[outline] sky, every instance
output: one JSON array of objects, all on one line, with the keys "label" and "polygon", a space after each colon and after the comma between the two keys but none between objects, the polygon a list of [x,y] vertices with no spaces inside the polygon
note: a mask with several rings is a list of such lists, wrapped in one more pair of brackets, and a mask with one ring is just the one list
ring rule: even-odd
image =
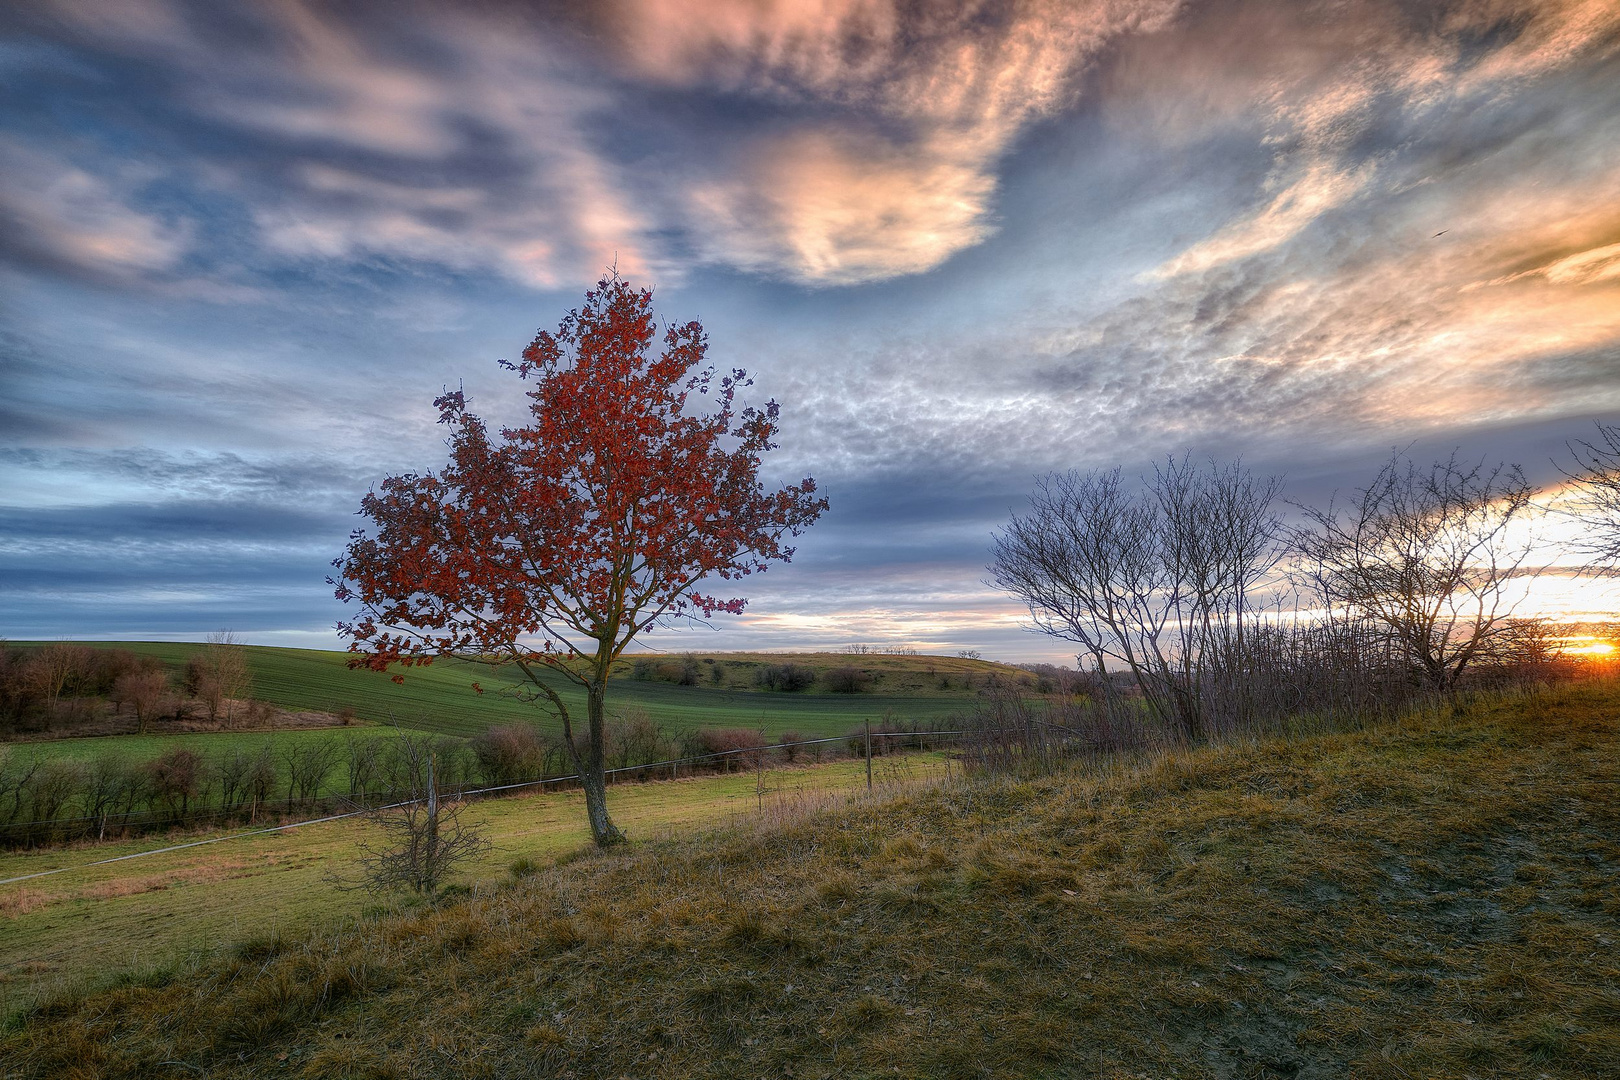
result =
[{"label": "sky", "polygon": [[[520,386],[496,365],[560,318],[609,265],[655,294],[666,321],[702,320],[717,364],[749,368],[756,400],[782,403],[782,444],[764,464],[773,483],[813,475],[832,504],[788,564],[748,581],[746,614],[650,641],[658,649],[832,649],[855,642],[1060,663],[1073,647],[1024,631],[1019,609],[985,583],[989,541],[1048,470],[1122,467],[1134,475],[1170,453],[1243,460],[1307,505],[1367,482],[1392,451],[1521,463],[1537,484],[1556,485],[1569,443],[1620,417],[1620,6],[1609,0],[906,3],[877,0],[605,0],[599,3],[20,1],[0,9],[0,636],[198,640],[224,627],[253,642],[335,648],[341,608],[324,582],[365,491],[388,474],[432,468],[446,456],[431,401],[449,386],[493,421],[521,421]],[[1611,584],[1566,579],[1542,588],[1543,607],[1574,616],[1620,610]]]}]

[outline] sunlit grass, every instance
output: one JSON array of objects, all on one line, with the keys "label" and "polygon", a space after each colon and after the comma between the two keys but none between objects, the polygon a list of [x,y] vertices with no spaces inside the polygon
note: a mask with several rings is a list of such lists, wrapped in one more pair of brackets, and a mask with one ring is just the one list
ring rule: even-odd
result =
[{"label": "sunlit grass", "polygon": [[[376,901],[362,893],[342,890],[334,879],[358,881],[357,844],[368,832],[363,820],[349,819],[115,862],[105,860],[223,834],[204,832],[38,851],[0,853],[0,880],[66,867],[78,869],[0,887],[0,1006],[15,1007],[32,999],[43,988],[66,985],[119,970],[139,971],[167,965],[258,933],[300,933],[357,916]],[[608,800],[616,821],[633,837],[643,839],[738,814],[775,814],[820,795],[864,787],[864,763],[846,760],[813,767],[743,770],[727,775],[611,787]],[[516,859],[544,864],[589,842],[581,797],[575,790],[492,799],[474,804],[465,815],[493,841],[490,853],[459,877],[472,885],[499,879]],[[932,777],[945,766],[939,754],[877,759],[875,770],[879,785]]]}]

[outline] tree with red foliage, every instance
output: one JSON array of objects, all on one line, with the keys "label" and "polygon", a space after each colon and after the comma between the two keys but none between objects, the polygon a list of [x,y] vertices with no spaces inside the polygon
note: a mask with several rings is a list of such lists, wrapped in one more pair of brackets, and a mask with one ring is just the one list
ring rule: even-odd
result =
[{"label": "tree with red foliage", "polygon": [[[376,528],[355,530],[331,580],[339,599],[360,605],[357,619],[337,626],[350,641],[350,666],[378,670],[427,664],[437,657],[455,657],[515,670],[520,697],[550,708],[561,722],[565,744],[580,775],[593,839],[604,847],[623,838],[606,811],[604,766],[604,704],[610,669],[636,635],[657,624],[742,612],[745,601],[698,592],[706,580],[734,580],[792,558],[783,538],[798,535],[827,510],[812,478],[768,492],[758,478],[762,454],[773,448],[780,410],[773,400],[761,409],[736,405],[736,392],[751,383],[740,368],[719,379],[704,362],[709,340],[698,321],[668,327],[657,355],[651,291],[634,289],[614,271],[550,332],[540,331],[517,363],[500,362],[530,384],[529,424],[492,435],[457,390],[438,398],[439,422],[449,427],[450,462],[437,472],[390,477],[365,497],[360,511]],[[578,685],[587,698],[584,746],[575,739],[576,720],[552,683],[555,677]],[[695,396],[708,400],[710,412],[689,411]]]}]

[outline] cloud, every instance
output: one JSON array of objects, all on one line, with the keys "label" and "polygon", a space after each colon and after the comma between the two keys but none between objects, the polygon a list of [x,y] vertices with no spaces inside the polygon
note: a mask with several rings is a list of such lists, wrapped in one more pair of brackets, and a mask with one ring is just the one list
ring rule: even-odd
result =
[{"label": "cloud", "polygon": [[1540,271],[1553,284],[1587,284],[1620,278],[1620,242],[1565,257],[1549,264]]},{"label": "cloud", "polygon": [[677,211],[688,217],[696,249],[703,260],[813,285],[846,285],[927,271],[993,233],[997,165],[1026,127],[1072,101],[1080,73],[1114,38],[1165,27],[1179,5],[1161,0],[1080,5],[1068,3],[910,5],[893,2],[733,3],[630,3],[614,24],[622,35],[619,54],[640,77],[687,89],[705,88],[770,104],[786,129],[748,138],[714,160],[715,169],[689,168]]},{"label": "cloud", "polygon": [[0,137],[0,157],[6,161],[7,182],[0,190],[0,250],[8,249],[12,259],[43,259],[67,269],[105,279],[130,279],[153,273],[163,274],[176,268],[189,246],[191,230],[184,220],[172,220],[135,208],[139,189],[157,177],[137,167],[125,166],[97,175],[57,155],[30,147],[13,137]]},{"label": "cloud", "polygon": [[[541,289],[584,281],[615,258],[623,271],[677,278],[686,259],[817,285],[857,283],[926,271],[995,231],[996,166],[1028,125],[1072,101],[1078,75],[1113,39],[1166,26],[1178,5],[1170,0],[958,5],[887,2],[814,3],[618,4],[586,17],[587,30],[558,15],[497,5],[453,12],[429,5],[329,7],[292,0],[260,3],[207,19],[182,0],[121,0],[105,5],[58,5],[76,47],[174,71],[174,92],[161,106],[182,113],[212,160],[192,180],[242,207],[266,259],[435,264],[455,272],[493,271]],[[726,151],[707,155],[685,145],[648,174],[644,155],[603,127],[605,118],[672,89],[686,102],[686,113],[666,107],[672,145],[707,125],[725,133]],[[249,158],[213,148],[223,145],[261,144]],[[741,100],[760,121],[734,120],[730,103]]]},{"label": "cloud", "polygon": [[1540,277],[1555,285],[1585,285],[1620,279],[1620,242],[1565,256],[1541,266],[1481,282],[1470,283],[1465,289],[1504,285],[1531,277]]},{"label": "cloud", "polygon": [[124,502],[139,496],[152,499],[197,501],[203,500],[285,504],[308,508],[320,502],[345,507],[367,483],[366,471],[331,457],[304,454],[251,457],[236,452],[164,451],[147,448],[100,450],[76,448],[54,450],[32,447],[0,447],[0,462],[10,475],[12,499],[23,486],[45,488],[29,501],[35,507],[80,507],[102,503],[112,491]]},{"label": "cloud", "polygon": [[1195,245],[1155,270],[1153,276],[1168,277],[1208,270],[1228,262],[1271,250],[1292,239],[1324,213],[1342,206],[1367,188],[1376,170],[1375,163],[1367,162],[1350,171],[1327,162],[1319,161],[1312,164],[1302,176],[1276,195],[1265,208],[1249,218],[1232,223],[1210,238]]},{"label": "cloud", "polygon": [[1475,40],[1499,38],[1499,48],[1486,50],[1478,65],[1465,75],[1465,83],[1501,84],[1536,77],[1594,55],[1613,56],[1620,47],[1620,10],[1607,0],[1477,0],[1454,7],[1443,24],[1447,33]]},{"label": "cloud", "polygon": [[903,150],[820,130],[776,138],[749,148],[735,172],[698,181],[687,192],[697,249],[707,260],[751,271],[823,285],[848,284],[926,271],[961,249],[977,244],[991,231],[986,212],[995,182],[981,170],[920,148]]},{"label": "cloud", "polygon": [[72,45],[114,68],[141,64],[173,77],[150,107],[163,112],[166,129],[187,131],[194,158],[185,162],[186,179],[205,199],[239,208],[258,272],[274,272],[290,262],[431,264],[455,272],[493,272],[541,289],[589,280],[617,255],[621,269],[643,273],[646,223],[631,204],[615,171],[590,141],[591,117],[612,103],[601,79],[572,62],[553,36],[527,18],[494,11],[462,15],[426,5],[338,9],[290,0],[239,6],[226,15],[174,0],[119,0],[105,5],[62,5],[56,10]]},{"label": "cloud", "polygon": [[1296,239],[1316,221],[1355,200],[1430,181],[1435,177],[1380,178],[1380,167],[1404,149],[1398,142],[1374,151],[1373,144],[1398,124],[1407,127],[1410,140],[1422,142],[1458,125],[1454,114],[1462,110],[1494,111],[1509,93],[1527,93],[1535,78],[1546,78],[1577,60],[1595,64],[1620,49],[1620,16],[1611,4],[1489,2],[1457,5],[1434,27],[1415,26],[1411,16],[1377,0],[1347,6],[1340,17],[1320,26],[1305,12],[1242,4],[1226,25],[1163,47],[1181,52],[1147,51],[1157,64],[1124,65],[1112,80],[1116,95],[1143,89],[1152,99],[1156,91],[1141,84],[1164,66],[1174,65],[1175,110],[1150,101],[1149,114],[1178,141],[1189,138],[1185,97],[1207,103],[1198,120],[1262,125],[1263,144],[1276,148],[1262,191],[1273,193],[1263,206],[1221,227],[1156,268],[1155,277],[1172,278],[1274,250]]}]

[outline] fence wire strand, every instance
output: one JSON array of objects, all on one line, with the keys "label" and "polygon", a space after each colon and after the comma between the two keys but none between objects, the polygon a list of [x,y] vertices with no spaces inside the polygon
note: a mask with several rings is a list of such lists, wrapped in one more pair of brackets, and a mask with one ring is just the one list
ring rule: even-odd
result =
[{"label": "fence wire strand", "polygon": [[[208,845],[249,838],[381,812],[423,802],[425,797],[411,799],[325,816],[161,847],[68,866],[54,868],[0,880],[0,886],[15,884],[53,875]],[[604,776],[659,769],[747,754],[763,754],[775,749],[849,742],[854,736],[842,736],[735,749],[694,756],[604,770]],[[568,775],[460,791],[458,797],[467,798],[580,780],[578,772]],[[924,731],[920,732],[870,732],[871,739],[947,737],[966,735],[967,731]]]}]

